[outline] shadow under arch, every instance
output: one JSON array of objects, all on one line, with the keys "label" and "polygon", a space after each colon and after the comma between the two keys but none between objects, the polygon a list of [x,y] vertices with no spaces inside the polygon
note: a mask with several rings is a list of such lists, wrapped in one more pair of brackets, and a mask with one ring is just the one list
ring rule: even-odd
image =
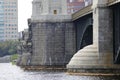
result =
[{"label": "shadow under arch", "polygon": [[116,4],[111,7],[113,12],[113,60],[114,64],[120,64],[120,3]]},{"label": "shadow under arch", "polygon": [[93,44],[93,25],[88,25],[83,32],[80,45],[80,49],[84,48],[85,46]]},{"label": "shadow under arch", "polygon": [[92,44],[93,40],[92,42],[93,38],[92,39],[93,34],[93,21],[92,14],[88,14],[88,15],[81,17],[74,21],[74,23],[76,30],[76,52],[83,48],[84,47],[88,45]]}]

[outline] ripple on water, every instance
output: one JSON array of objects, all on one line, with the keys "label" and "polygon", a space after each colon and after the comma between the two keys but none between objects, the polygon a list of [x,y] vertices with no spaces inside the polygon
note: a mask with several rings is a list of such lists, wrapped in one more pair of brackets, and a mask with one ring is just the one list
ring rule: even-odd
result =
[{"label": "ripple on water", "polygon": [[28,71],[24,71],[18,67],[9,63],[0,63],[0,80],[120,80],[120,79],[119,75],[117,78],[116,76],[110,77],[102,77],[98,76],[100,77],[94,76],[81,76],[69,75],[64,72],[46,72],[48,71],[44,72],[43,71],[39,72],[34,72]]}]

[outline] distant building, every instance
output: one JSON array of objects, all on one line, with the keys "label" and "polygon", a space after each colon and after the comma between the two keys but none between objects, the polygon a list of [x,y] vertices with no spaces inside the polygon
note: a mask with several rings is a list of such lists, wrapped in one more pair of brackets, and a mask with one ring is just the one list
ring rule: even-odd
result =
[{"label": "distant building", "polygon": [[94,0],[84,0],[85,4],[85,6],[87,6],[93,3],[91,2]]},{"label": "distant building", "polygon": [[0,0],[0,41],[13,40],[17,40],[18,38],[18,0]]},{"label": "distant building", "polygon": [[22,39],[22,31],[18,33],[18,39]]},{"label": "distant building", "polygon": [[68,14],[70,14],[75,12],[83,8],[84,7],[89,5],[92,4],[92,0],[67,0],[67,10]]},{"label": "distant building", "polygon": [[84,0],[67,0],[67,10],[68,14],[74,13],[75,12],[79,10],[85,6],[85,4]]}]

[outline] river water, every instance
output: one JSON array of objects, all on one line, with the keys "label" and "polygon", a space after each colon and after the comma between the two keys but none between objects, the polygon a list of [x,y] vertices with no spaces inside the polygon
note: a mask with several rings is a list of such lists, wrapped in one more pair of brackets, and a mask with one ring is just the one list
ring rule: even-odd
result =
[{"label": "river water", "polygon": [[110,76],[112,77],[108,76],[110,77],[107,76],[105,77],[99,76],[100,77],[96,76],[81,76],[69,75],[64,72],[43,72],[41,71],[39,72],[25,71],[18,67],[9,63],[0,63],[0,80],[120,80],[120,78],[115,76],[114,77]]}]

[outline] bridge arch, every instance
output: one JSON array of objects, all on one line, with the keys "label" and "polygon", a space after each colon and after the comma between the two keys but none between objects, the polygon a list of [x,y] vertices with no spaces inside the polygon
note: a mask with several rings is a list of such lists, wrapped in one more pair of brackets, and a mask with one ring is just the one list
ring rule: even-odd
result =
[{"label": "bridge arch", "polygon": [[113,47],[114,53],[113,51],[114,55],[113,53],[114,63],[116,64],[120,64],[120,3],[119,3],[117,4],[116,4],[112,6],[113,16],[113,45],[114,49]]},{"label": "bridge arch", "polygon": [[83,34],[81,41],[81,45],[80,43],[81,48],[82,48],[88,45],[93,44],[93,25],[88,25],[85,29],[83,33]]},{"label": "bridge arch", "polygon": [[74,21],[74,22],[76,29],[76,49],[77,51],[88,45],[92,44],[93,40],[93,28],[92,24],[93,26],[92,19],[92,14],[93,13],[89,14],[78,19]]}]

